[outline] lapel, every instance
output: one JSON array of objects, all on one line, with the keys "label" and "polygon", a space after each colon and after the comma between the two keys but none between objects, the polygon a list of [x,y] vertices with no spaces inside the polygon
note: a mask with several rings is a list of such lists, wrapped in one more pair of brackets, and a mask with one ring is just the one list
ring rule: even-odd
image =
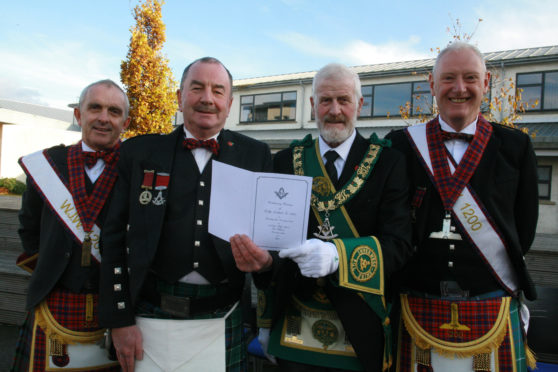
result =
[{"label": "lapel", "polygon": [[240,154],[238,144],[234,140],[232,136],[230,131],[223,129],[220,134],[218,140],[220,148],[218,156],[212,156],[211,160],[216,160],[228,164],[241,167],[243,164],[240,163]]},{"label": "lapel", "polygon": [[349,180],[354,173],[356,168],[360,163],[367,149],[369,144],[367,140],[361,135],[357,131],[355,139],[352,145],[350,150],[342,172],[338,182],[338,186],[341,187]]},{"label": "lapel", "polygon": [[479,196],[481,200],[487,200],[486,197],[490,194],[492,186],[492,182],[495,174],[494,170],[496,166],[497,157],[500,151],[501,143],[500,139],[495,136],[496,131],[493,131],[484,151],[483,155],[470,181],[470,183],[473,189]]}]

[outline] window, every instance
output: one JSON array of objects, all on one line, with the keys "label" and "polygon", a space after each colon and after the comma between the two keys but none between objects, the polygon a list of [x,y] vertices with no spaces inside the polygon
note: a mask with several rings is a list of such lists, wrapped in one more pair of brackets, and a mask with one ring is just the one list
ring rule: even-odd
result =
[{"label": "window", "polygon": [[550,166],[537,166],[538,178],[538,187],[539,199],[550,200],[551,183],[552,167]]},{"label": "window", "polygon": [[296,102],[297,92],[281,92],[275,93],[251,95],[241,96],[240,123],[280,121],[293,121],[296,117]]},{"label": "window", "polygon": [[405,109],[406,105],[409,104],[410,115],[431,114],[432,102],[432,96],[431,96],[428,82],[424,81],[422,82],[416,82],[389,84],[373,85],[362,86],[362,91],[364,102],[363,107],[361,111],[360,118],[367,117],[374,117],[401,116],[401,108]]},{"label": "window", "polygon": [[551,71],[547,72],[525,73],[517,74],[516,81],[516,86],[518,90],[521,89],[521,103],[525,106],[525,110],[529,112],[537,111],[558,110],[558,71]]}]

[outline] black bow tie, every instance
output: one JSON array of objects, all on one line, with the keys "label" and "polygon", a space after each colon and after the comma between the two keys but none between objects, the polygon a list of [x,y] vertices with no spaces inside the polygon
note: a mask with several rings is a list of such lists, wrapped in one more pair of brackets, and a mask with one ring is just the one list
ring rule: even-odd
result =
[{"label": "black bow tie", "polygon": [[474,136],[471,134],[456,132],[449,132],[441,130],[442,139],[445,141],[454,140],[462,140],[467,142],[471,142]]},{"label": "black bow tie", "polygon": [[218,155],[219,149],[219,145],[215,139],[203,140],[199,140],[191,138],[186,138],[183,142],[183,146],[188,149],[205,148],[212,152],[214,155]]}]

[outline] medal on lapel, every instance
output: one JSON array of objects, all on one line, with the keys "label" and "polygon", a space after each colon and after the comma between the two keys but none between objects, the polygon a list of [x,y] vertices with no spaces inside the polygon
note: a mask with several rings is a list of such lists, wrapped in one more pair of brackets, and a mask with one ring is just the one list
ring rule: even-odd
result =
[{"label": "medal on lapel", "polygon": [[144,176],[143,181],[141,187],[144,190],[140,193],[139,200],[140,204],[145,205],[147,205],[152,199],[152,191],[151,193],[152,188],[155,171],[153,170],[144,170]]},{"label": "medal on lapel", "polygon": [[170,178],[170,174],[168,173],[158,173],[156,174],[155,185],[155,190],[159,191],[157,195],[153,200],[153,204],[159,206],[164,204],[166,200],[163,196],[163,191],[167,189],[168,187],[169,182]]}]

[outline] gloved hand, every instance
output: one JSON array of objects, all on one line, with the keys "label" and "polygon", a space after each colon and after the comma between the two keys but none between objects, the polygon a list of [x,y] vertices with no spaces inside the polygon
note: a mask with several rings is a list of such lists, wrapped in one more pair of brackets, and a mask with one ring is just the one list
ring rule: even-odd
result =
[{"label": "gloved hand", "polygon": [[302,274],[307,277],[316,278],[322,277],[333,273],[338,269],[339,263],[339,259],[337,250],[334,244],[330,242],[325,242],[318,239],[308,239],[300,247],[284,249],[279,251],[279,256],[283,258],[289,258],[296,262],[298,265]]},{"label": "gloved hand", "polygon": [[274,364],[276,364],[276,360],[274,356],[267,353],[269,342],[270,332],[270,328],[259,328],[258,335],[258,341],[260,344],[264,353],[268,360]]}]

